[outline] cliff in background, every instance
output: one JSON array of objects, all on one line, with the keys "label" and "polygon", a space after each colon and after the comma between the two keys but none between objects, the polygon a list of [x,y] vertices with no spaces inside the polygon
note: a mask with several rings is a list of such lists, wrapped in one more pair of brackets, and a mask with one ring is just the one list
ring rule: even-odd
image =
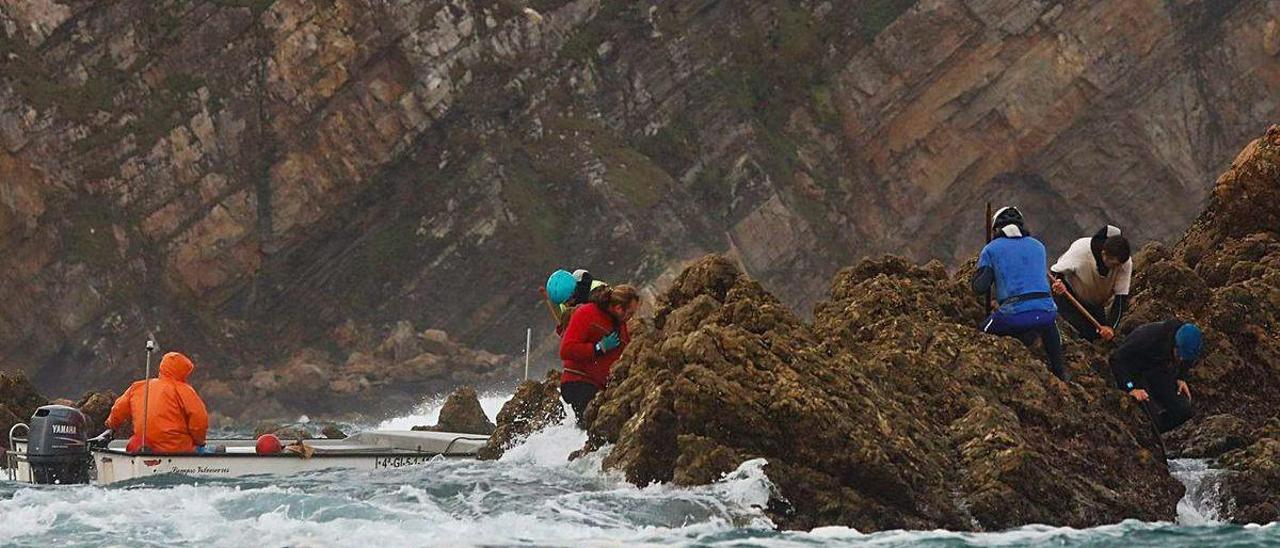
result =
[{"label": "cliff in background", "polygon": [[[210,376],[234,388],[307,355],[334,365],[326,381],[371,382],[334,331],[403,332],[397,322],[446,330],[458,342],[500,354],[518,353],[525,326],[545,323],[534,288],[553,267],[588,266],[603,279],[659,285],[691,257],[723,251],[795,309],[809,310],[839,266],[882,251],[956,262],[978,249],[982,203],[1018,202],[1053,250],[1109,221],[1140,241],[1173,238],[1201,210],[1211,182],[1234,152],[1280,112],[1280,3],[1274,0],[1085,2],[1027,0],[804,2],[467,1],[243,0],[0,0],[0,303],[0,367],[26,370],[40,388],[56,397],[96,386],[120,387],[140,369],[143,336],[155,331],[164,346],[189,351]],[[258,399],[298,388],[273,375]]]}]

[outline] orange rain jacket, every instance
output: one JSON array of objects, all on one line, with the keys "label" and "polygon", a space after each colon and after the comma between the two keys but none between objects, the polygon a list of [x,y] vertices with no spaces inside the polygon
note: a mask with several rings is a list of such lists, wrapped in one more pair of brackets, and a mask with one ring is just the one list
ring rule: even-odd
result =
[{"label": "orange rain jacket", "polygon": [[[117,429],[127,420],[133,419],[134,431],[129,447],[139,447],[144,411],[144,399],[148,399],[146,429],[146,444],[154,453],[188,453],[205,444],[208,425],[208,417],[205,405],[194,389],[185,381],[196,366],[182,353],[171,352],[164,355],[159,367],[159,378],[134,382],[115,403],[106,422],[107,428]],[[146,385],[150,383],[149,395]]]}]

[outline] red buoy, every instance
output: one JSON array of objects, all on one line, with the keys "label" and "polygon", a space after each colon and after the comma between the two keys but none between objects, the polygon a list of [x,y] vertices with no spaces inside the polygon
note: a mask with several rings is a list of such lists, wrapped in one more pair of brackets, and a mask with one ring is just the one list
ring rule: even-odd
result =
[{"label": "red buoy", "polygon": [[256,453],[267,455],[279,453],[283,447],[279,439],[274,434],[265,434],[257,438],[256,447]]}]

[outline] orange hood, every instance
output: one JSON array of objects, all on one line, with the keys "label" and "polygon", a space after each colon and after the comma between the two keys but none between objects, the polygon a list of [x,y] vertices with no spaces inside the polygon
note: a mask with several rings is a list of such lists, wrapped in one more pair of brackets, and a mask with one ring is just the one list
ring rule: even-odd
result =
[{"label": "orange hood", "polygon": [[165,378],[181,382],[185,382],[195,367],[192,361],[183,354],[176,352],[171,352],[164,355],[159,366],[159,377]]}]

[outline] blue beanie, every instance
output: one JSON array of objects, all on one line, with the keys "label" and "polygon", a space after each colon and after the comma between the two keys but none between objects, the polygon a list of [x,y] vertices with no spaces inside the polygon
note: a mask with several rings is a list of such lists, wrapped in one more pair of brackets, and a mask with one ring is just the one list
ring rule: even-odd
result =
[{"label": "blue beanie", "polygon": [[577,281],[572,274],[564,270],[557,270],[550,275],[546,284],[546,290],[548,298],[555,305],[563,304],[573,296],[577,283]]},{"label": "blue beanie", "polygon": [[1177,332],[1175,338],[1176,346],[1180,359],[1186,361],[1195,361],[1199,359],[1202,349],[1202,332],[1195,324],[1187,323],[1182,326]]}]

